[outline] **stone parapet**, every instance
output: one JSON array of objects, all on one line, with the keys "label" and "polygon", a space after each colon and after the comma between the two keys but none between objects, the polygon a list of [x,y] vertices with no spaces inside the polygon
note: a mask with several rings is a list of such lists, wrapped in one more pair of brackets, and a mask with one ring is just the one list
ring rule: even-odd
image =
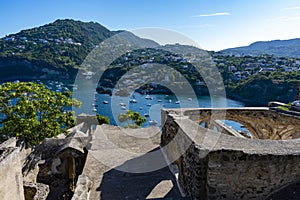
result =
[{"label": "stone parapet", "polygon": [[[295,182],[300,181],[300,139],[284,140],[264,140],[241,138],[228,135],[213,131],[202,127],[197,122],[191,120],[191,112],[196,119],[196,113],[206,113],[199,109],[192,110],[184,109],[162,110],[163,122],[163,126],[161,144],[168,160],[173,164],[177,165],[179,174],[178,179],[179,185],[186,196],[192,197],[192,199],[265,199],[273,193]],[[262,109],[249,109],[248,112],[254,110],[271,112],[264,108]],[[197,119],[202,118],[199,115]]]}]

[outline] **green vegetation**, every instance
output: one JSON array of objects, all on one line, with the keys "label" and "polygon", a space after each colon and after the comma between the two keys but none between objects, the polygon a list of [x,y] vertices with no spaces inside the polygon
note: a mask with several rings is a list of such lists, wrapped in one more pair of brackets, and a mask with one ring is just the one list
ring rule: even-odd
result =
[{"label": "green vegetation", "polygon": [[142,126],[142,124],[146,122],[146,118],[142,117],[138,112],[134,112],[130,110],[123,114],[120,114],[118,117],[119,122],[124,123],[122,122],[127,122],[125,128],[138,128]]},{"label": "green vegetation", "polygon": [[286,103],[295,100],[297,92],[297,87],[298,81],[295,79],[286,79],[286,75],[289,73],[281,72],[284,78],[280,80],[273,79],[274,73],[270,73],[266,72],[267,73],[261,73],[251,76],[245,80],[240,82],[236,83],[231,88],[227,87],[227,96],[234,99],[242,101],[251,106],[258,105],[265,106],[268,102],[273,101],[277,101]]},{"label": "green vegetation", "polygon": [[73,97],[72,102],[73,106],[77,107],[81,107],[82,106],[82,102],[74,98]]},{"label": "green vegetation", "polygon": [[0,134],[9,137],[20,137],[25,139],[26,146],[29,147],[39,144],[43,139],[57,136],[59,134],[63,133],[67,134],[67,129],[75,125],[75,120],[74,113],[70,111],[66,111],[66,108],[72,106],[71,93],[69,92],[54,92],[47,89],[42,85],[31,82],[18,82],[14,83],[8,82],[0,86],[0,109],[1,117],[0,122],[2,126],[0,129]]},{"label": "green vegetation", "polygon": [[55,22],[36,28],[24,30],[16,34],[9,35],[0,40],[0,57],[4,58],[25,59],[31,62],[37,61],[45,66],[50,66],[59,68],[74,67],[79,67],[85,58],[92,49],[101,42],[114,34],[114,33],[97,23],[92,22],[86,23],[73,20],[56,20]]},{"label": "green vegetation", "polygon": [[100,125],[105,124],[110,124],[110,119],[109,118],[105,116],[102,116],[99,114],[96,115],[98,121]]}]

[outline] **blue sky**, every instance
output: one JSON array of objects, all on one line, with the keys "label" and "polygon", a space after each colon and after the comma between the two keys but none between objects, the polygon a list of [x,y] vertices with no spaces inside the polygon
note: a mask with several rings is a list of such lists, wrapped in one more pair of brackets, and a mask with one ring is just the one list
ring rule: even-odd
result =
[{"label": "blue sky", "polygon": [[176,31],[190,38],[196,42],[203,48],[209,50],[220,50],[226,48],[247,45],[256,41],[263,41],[277,39],[283,39],[300,38],[300,0],[184,0],[130,0],[122,1],[112,0],[108,1],[96,0],[25,0],[17,1],[1,1],[0,24],[0,36],[2,37],[8,34],[17,32],[23,29],[30,28],[46,24],[54,21],[58,19],[70,18],[85,21],[94,21],[99,23],[112,30],[117,30],[121,29],[130,30],[148,27],[156,27]]}]

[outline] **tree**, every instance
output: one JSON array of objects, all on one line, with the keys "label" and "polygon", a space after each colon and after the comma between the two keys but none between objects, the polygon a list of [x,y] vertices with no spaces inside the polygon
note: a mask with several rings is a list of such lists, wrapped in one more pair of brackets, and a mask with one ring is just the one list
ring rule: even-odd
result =
[{"label": "tree", "polygon": [[74,113],[66,110],[66,108],[72,106],[71,92],[56,92],[48,90],[44,85],[31,82],[20,82],[14,83],[8,82],[0,86],[0,112],[2,116],[0,120],[2,126],[0,129],[0,134],[10,137],[20,137],[24,139],[27,147],[30,147],[40,143],[44,139],[54,137],[61,133],[67,133],[67,129],[75,125],[75,120]]},{"label": "tree", "polygon": [[[120,114],[118,117],[119,122],[124,123],[122,122],[127,122],[127,126],[126,124],[125,128],[138,128],[142,126],[142,124],[146,122],[146,118],[141,116],[138,112],[134,112],[130,110],[124,114]],[[132,123],[129,123],[130,122]]]},{"label": "tree", "polygon": [[102,116],[99,114],[96,115],[98,121],[100,125],[105,124],[110,124],[110,119],[109,118],[105,116]]}]

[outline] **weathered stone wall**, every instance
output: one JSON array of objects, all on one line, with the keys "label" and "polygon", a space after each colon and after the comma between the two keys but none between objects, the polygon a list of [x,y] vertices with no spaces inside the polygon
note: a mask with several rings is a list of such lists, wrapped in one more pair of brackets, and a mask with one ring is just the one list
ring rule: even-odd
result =
[{"label": "weathered stone wall", "polygon": [[49,193],[49,186],[41,183],[34,183],[24,182],[24,191],[25,199],[28,200],[46,200]]},{"label": "weathered stone wall", "polygon": [[[166,156],[169,162],[177,165],[179,172],[178,181],[182,191],[184,195],[195,198],[200,196],[205,197],[207,192],[206,189],[208,160],[205,156],[207,151],[200,152],[200,149],[196,148],[194,141],[182,130],[179,123],[174,123],[175,115],[174,118],[169,116],[165,115],[165,120],[164,125],[162,130],[161,143],[162,149]],[[163,115],[166,113],[162,113]]]},{"label": "weathered stone wall", "polygon": [[22,166],[20,160],[19,148],[9,147],[8,148],[4,148],[0,149],[0,178],[1,182],[0,187],[0,199],[7,200],[5,199],[12,200],[23,200],[24,198],[23,182],[22,173]]},{"label": "weathered stone wall", "polygon": [[89,193],[93,183],[92,182],[89,177],[84,175],[80,175],[77,182],[76,187],[74,194],[72,198],[72,200],[75,200],[88,199]]},{"label": "weathered stone wall", "polygon": [[207,183],[207,199],[265,199],[269,194],[294,181],[300,178],[299,155],[288,155],[284,156],[276,155],[251,155],[238,151],[219,150],[221,151],[210,152],[208,156]]},{"label": "weathered stone wall", "polygon": [[161,144],[169,161],[177,165],[179,170],[178,182],[183,192],[194,199],[265,199],[272,193],[291,183],[300,180],[300,140],[298,139],[284,141],[264,140],[255,140],[239,138],[218,133],[203,128],[178,112],[163,110],[164,122]]}]

